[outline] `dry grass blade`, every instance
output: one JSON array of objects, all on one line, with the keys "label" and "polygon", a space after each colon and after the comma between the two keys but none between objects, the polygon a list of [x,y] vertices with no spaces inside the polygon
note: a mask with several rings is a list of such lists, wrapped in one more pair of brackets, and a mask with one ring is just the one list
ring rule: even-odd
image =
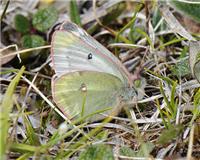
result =
[{"label": "dry grass blade", "polygon": [[160,7],[159,7],[162,14],[167,23],[173,32],[180,34],[182,36],[187,39],[191,41],[191,40],[195,40],[195,38],[190,35],[189,32],[188,33],[185,29],[178,21],[171,12],[170,12],[168,7],[164,5],[160,5]]},{"label": "dry grass blade", "polygon": [[16,55],[24,53],[33,51],[37,50],[46,49],[44,48],[49,48],[52,46],[48,45],[46,46],[44,46],[32,48],[26,49],[12,53],[10,53],[6,55],[1,55],[0,58],[5,58]]}]

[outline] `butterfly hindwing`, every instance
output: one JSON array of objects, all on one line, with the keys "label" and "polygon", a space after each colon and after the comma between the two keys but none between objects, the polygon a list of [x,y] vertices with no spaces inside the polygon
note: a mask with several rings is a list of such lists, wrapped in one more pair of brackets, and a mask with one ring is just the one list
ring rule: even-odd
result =
[{"label": "butterfly hindwing", "polygon": [[[123,85],[120,79],[110,74],[100,72],[86,71],[82,71],[84,72],[78,71],[80,72],[76,72],[68,73],[63,75],[59,78],[54,81],[53,94],[54,99],[57,103],[57,104],[66,115],[70,118],[76,117],[80,117],[84,104],[84,116],[100,111],[110,109],[110,112],[119,105],[119,98],[123,91]],[[97,117],[97,116],[92,118],[97,120],[101,117]]]}]

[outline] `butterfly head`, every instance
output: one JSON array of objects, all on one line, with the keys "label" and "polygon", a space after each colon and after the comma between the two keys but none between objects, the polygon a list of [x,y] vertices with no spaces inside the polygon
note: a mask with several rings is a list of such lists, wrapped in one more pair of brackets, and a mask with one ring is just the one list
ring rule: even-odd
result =
[{"label": "butterfly head", "polygon": [[137,92],[134,87],[126,87],[125,89],[124,87],[124,92],[122,92],[121,96],[123,101],[127,102],[125,101],[131,101],[135,98],[133,97],[137,97]]},{"label": "butterfly head", "polygon": [[84,31],[84,30],[80,28],[75,24],[68,21],[67,21],[63,23],[61,27],[61,30],[63,30],[73,33],[75,35],[80,36],[84,36],[88,34]]}]

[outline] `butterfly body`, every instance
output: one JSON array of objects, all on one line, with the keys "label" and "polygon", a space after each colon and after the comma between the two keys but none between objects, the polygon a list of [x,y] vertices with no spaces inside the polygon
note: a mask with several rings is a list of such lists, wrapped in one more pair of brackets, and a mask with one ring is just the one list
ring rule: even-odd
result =
[{"label": "butterfly body", "polygon": [[[113,55],[109,51],[90,36],[83,30],[76,25],[70,22],[65,22],[60,30],[55,32],[53,36],[51,52],[52,54],[53,67],[55,70],[56,74],[52,80],[52,91],[54,100],[61,110],[70,118],[71,118],[89,115],[102,110],[105,113],[119,112],[120,106],[125,103],[132,100],[135,95],[135,91],[129,74],[119,60]],[[102,116],[96,115],[88,119],[91,121],[102,119]]]}]

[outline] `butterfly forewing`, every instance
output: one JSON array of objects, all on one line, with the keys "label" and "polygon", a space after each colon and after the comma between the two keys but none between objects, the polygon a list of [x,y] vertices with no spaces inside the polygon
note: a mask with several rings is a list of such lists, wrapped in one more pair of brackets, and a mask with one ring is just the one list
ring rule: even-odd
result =
[{"label": "butterfly forewing", "polygon": [[53,63],[55,70],[58,75],[68,72],[86,70],[96,71],[101,72],[105,72],[111,74],[120,78],[122,82],[126,84],[130,82],[128,73],[126,71],[123,66],[117,58],[103,46],[90,36],[83,30],[76,25],[67,21],[63,25],[60,31],[58,31],[54,34],[52,42],[52,51]]},{"label": "butterfly forewing", "polygon": [[75,24],[68,22],[65,23],[64,22],[61,28],[62,29],[68,32],[72,33],[77,37],[78,37],[83,41],[89,45],[89,46],[93,48],[97,51],[101,52],[101,53],[106,55],[107,56],[111,59],[112,59],[112,61],[116,63],[121,67],[122,67],[121,64],[117,58],[107,49],[101,44],[88,34],[82,29],[80,28]]},{"label": "butterfly forewing", "polygon": [[[56,72],[57,74],[69,72],[70,69],[78,71],[83,70],[88,70],[99,71],[104,72],[105,70],[108,72],[120,74],[120,72],[115,69],[110,67],[109,63],[107,62],[105,58],[101,59],[101,55],[97,54],[95,54],[93,48],[88,47],[83,41],[81,41],[76,37],[75,37],[70,33],[64,31],[60,31],[60,32],[55,33],[54,37],[53,50],[54,64]],[[88,56],[92,54],[92,58],[91,60]],[[63,67],[65,67],[65,70],[63,70]]]}]

